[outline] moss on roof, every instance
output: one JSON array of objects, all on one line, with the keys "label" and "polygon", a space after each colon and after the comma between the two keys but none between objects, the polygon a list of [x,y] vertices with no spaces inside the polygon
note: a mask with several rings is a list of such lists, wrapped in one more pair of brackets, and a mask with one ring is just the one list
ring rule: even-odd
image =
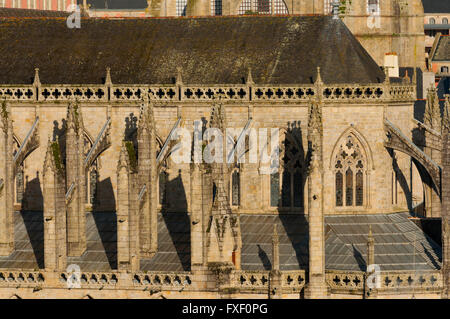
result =
[{"label": "moss on roof", "polygon": [[383,72],[341,21],[328,16],[254,16],[248,17],[133,19],[116,20],[104,19],[82,19],[80,29],[68,29],[65,19],[0,19],[0,70],[0,83],[31,84],[35,68],[40,68],[40,82],[50,84],[92,84],[103,83],[107,67],[111,67],[112,82],[117,84],[172,83],[177,73],[177,66],[181,68],[184,83],[215,84],[242,83],[250,66],[255,83],[261,84],[299,84],[312,83],[316,76],[316,68],[320,66],[324,83],[380,83],[384,78]]}]

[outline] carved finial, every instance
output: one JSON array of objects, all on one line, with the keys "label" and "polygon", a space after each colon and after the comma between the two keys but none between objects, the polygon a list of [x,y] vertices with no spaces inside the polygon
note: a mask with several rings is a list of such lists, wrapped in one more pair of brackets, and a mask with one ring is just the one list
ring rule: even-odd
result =
[{"label": "carved finial", "polygon": [[34,77],[33,86],[37,87],[41,85],[40,79],[39,76],[39,68],[35,68],[35,73]]},{"label": "carved finial", "polygon": [[408,70],[406,70],[405,77],[404,75],[403,82],[408,84],[411,83],[411,78],[409,76]]},{"label": "carved finial", "polygon": [[181,85],[183,84],[182,77],[182,69],[181,67],[177,67],[176,85]]},{"label": "carved finial", "polygon": [[441,125],[441,115],[440,111],[439,98],[436,89],[432,83],[427,90],[427,94],[425,110],[424,117],[424,124],[435,130],[439,130],[438,125]]},{"label": "carved finial", "polygon": [[249,66],[248,71],[246,82],[247,85],[251,85],[255,84],[253,80],[252,75],[251,66],[250,68]]},{"label": "carved finial", "polygon": [[317,72],[316,77],[315,84],[323,84],[323,82],[321,76],[321,68],[319,67],[317,67]]},{"label": "carved finial", "polygon": [[339,19],[339,13],[340,5],[340,1],[338,0],[334,0],[332,3],[332,9],[333,19]]},{"label": "carved finial", "polygon": [[112,85],[112,83],[110,71],[110,67],[107,67],[106,70],[105,85],[110,86]]}]

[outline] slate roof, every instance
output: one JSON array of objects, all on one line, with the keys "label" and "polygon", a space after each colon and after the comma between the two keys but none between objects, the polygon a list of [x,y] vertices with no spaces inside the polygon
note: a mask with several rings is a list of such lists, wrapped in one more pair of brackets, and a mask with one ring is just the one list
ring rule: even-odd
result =
[{"label": "slate roof", "polygon": [[[366,270],[367,238],[370,224],[375,238],[375,263],[380,265],[381,270],[429,270],[440,269],[441,248],[409,219],[409,213],[400,213],[396,214],[344,215],[326,216],[326,269],[343,270]],[[276,223],[280,242],[280,270],[308,269],[308,226],[304,217],[297,215],[282,215],[278,216],[256,215],[241,215],[242,250],[241,261],[242,270],[269,270],[272,262],[272,241],[273,223]]]},{"label": "slate roof", "polygon": [[[371,224],[375,243],[375,262],[380,265],[381,270],[435,270],[441,267],[441,248],[410,220],[408,212],[394,214],[346,215],[326,216],[326,268],[337,270],[365,270],[368,229]],[[243,270],[270,270],[272,266],[272,243],[273,223],[277,225],[280,247],[280,270],[308,269],[308,223],[303,215],[248,215],[242,214],[240,218],[242,242],[241,266]],[[153,258],[141,260],[141,270],[146,271],[190,271],[190,223],[187,213],[165,213],[158,216],[158,251]],[[117,268],[117,252],[116,217],[115,213],[105,213],[87,213],[87,251],[80,257],[70,257],[67,262],[78,264],[83,271],[106,271]],[[35,269],[44,267],[43,246],[43,220],[41,212],[15,212],[15,251],[9,256],[0,257],[0,269],[9,268]]]},{"label": "slate roof", "polygon": [[424,8],[424,12],[427,13],[450,13],[450,3],[446,0],[422,0],[422,3]]},{"label": "slate roof", "polygon": [[32,84],[35,67],[40,68],[40,79],[43,84],[103,84],[107,66],[111,68],[112,82],[118,84],[159,84],[172,83],[177,74],[177,67],[181,67],[183,83],[200,84],[230,84],[243,83],[250,66],[255,83],[261,84],[310,84],[316,79],[316,67],[321,67],[322,80],[326,83],[376,83],[384,81],[384,74],[376,63],[340,19],[336,20],[329,16],[243,16],[237,17],[174,18],[142,19],[81,19],[81,29],[69,29],[64,19],[22,19],[0,20],[0,84]]},{"label": "slate roof", "polygon": [[432,62],[439,61],[450,61],[450,36],[446,35],[441,35],[435,49],[434,48],[434,53],[432,57]]}]

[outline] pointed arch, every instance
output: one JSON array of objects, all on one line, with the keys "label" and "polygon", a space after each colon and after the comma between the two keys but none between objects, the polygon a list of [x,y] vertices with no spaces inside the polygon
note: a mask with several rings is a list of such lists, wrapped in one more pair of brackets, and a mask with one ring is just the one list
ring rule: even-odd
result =
[{"label": "pointed arch", "polygon": [[364,137],[358,130],[352,125],[344,131],[339,137],[336,141],[333,147],[333,151],[330,158],[329,167],[332,171],[334,164],[334,160],[338,151],[339,151],[339,147],[342,141],[346,136],[351,135],[357,140],[362,147],[363,154],[367,160],[367,167],[371,170],[375,169],[373,157],[371,149],[367,141]]},{"label": "pointed arch", "polygon": [[301,131],[300,126],[294,125],[288,129],[280,129],[279,140],[279,168],[277,172],[270,175],[270,206],[275,207],[282,207],[288,209],[301,209],[304,205],[304,188],[306,172],[305,157],[304,151],[301,139]]},{"label": "pointed arch", "polygon": [[352,126],[341,134],[334,147],[330,162],[330,170],[333,172],[335,181],[335,207],[348,208],[364,207],[369,204],[368,193],[369,180],[368,171],[374,166],[371,162],[371,155],[369,147],[362,135]]}]

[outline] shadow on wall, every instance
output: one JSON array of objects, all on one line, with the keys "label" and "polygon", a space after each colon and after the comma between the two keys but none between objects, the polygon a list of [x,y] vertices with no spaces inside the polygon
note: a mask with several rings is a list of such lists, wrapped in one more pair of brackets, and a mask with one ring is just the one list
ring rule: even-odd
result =
[{"label": "shadow on wall", "polygon": [[30,243],[32,247],[39,269],[44,269],[44,229],[43,212],[20,211],[21,215],[29,238],[30,238]]},{"label": "shadow on wall", "polygon": [[401,187],[406,198],[407,206],[409,211],[412,211],[413,207],[412,200],[412,193],[408,185],[408,182],[402,171],[398,165],[397,160],[395,156],[395,152],[391,151],[393,150],[388,150],[390,157],[391,155],[393,168],[396,173],[396,177]]},{"label": "shadow on wall", "polygon": [[[191,246],[190,229],[190,219],[187,210],[187,202],[186,193],[184,189],[183,182],[181,175],[181,171],[179,171],[179,175],[175,178],[167,182],[165,189],[170,191],[165,193],[163,197],[163,207],[161,211],[163,219],[171,240],[181,263],[184,271],[189,271],[191,264],[191,258],[190,250]],[[161,239],[159,235],[158,237],[159,245]],[[168,211],[170,206],[170,212]]]},{"label": "shadow on wall", "polygon": [[101,211],[107,212],[116,211],[116,202],[113,188],[110,176],[107,178],[98,182],[96,186],[96,189],[93,202],[92,207],[93,212],[103,212]]},{"label": "shadow on wall", "polygon": [[92,215],[104,249],[106,255],[111,268],[112,269],[117,269],[117,218],[116,213],[108,212],[93,212]]},{"label": "shadow on wall", "polygon": [[43,196],[40,183],[39,172],[36,172],[36,177],[30,180],[28,174],[26,177],[25,187],[23,196],[22,201],[22,210],[27,211],[38,211],[43,212]]}]

